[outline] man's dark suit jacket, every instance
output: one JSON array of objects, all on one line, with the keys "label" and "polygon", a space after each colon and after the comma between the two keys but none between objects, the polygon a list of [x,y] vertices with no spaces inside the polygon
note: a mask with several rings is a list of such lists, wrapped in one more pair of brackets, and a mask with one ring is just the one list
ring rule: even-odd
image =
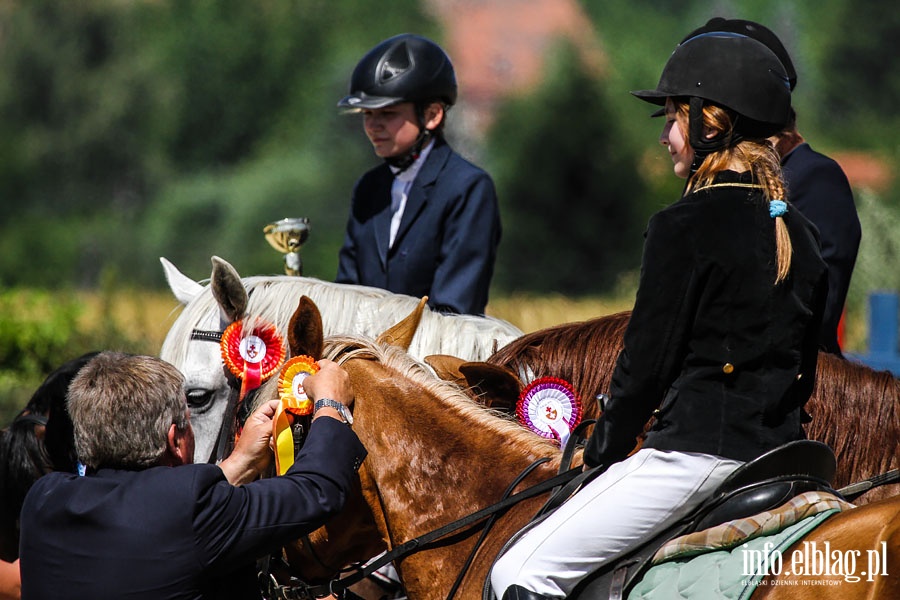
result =
[{"label": "man's dark suit jacket", "polygon": [[489,288],[501,232],[499,209],[493,182],[487,173],[464,159],[439,137],[412,184],[394,245],[389,249],[392,173],[388,165],[384,164],[364,174],[355,186],[344,244],[340,252],[337,282],[366,285],[416,297],[429,296],[429,305],[440,310],[465,314],[483,314],[487,304]]},{"label": "man's dark suit jacket", "polygon": [[837,337],[837,330],[844,306],[861,239],[861,228],[850,185],[842,169],[834,160],[815,151],[808,144],[802,143],[782,159],[784,175],[788,189],[788,200],[808,218],[819,229],[822,255],[828,267],[829,286],[827,303],[822,329],[821,347],[830,353],[841,354]]},{"label": "man's dark suit jacket", "polygon": [[591,466],[619,461],[634,447],[636,438],[652,415],[655,419],[642,447],[709,454],[740,461],[750,460],[784,443],[802,438],[803,409],[815,381],[819,334],[827,287],[826,272],[814,226],[799,211],[790,209],[784,216],[794,250],[789,277],[775,286],[776,270],[775,224],[760,191],[740,186],[751,183],[750,175],[726,171],[716,175],[716,186],[691,193],[654,215],[649,222],[636,301],[610,385],[610,397],[585,449],[584,461]]},{"label": "man's dark suit jacket", "polygon": [[285,476],[260,480],[241,486],[231,486],[218,466],[204,464],[131,471],[104,469],[84,477],[58,472],[41,477],[31,489],[22,510],[20,554],[23,600],[56,598],[91,600],[121,598],[155,600],[170,599],[259,598],[253,567],[254,560],[278,549],[280,545],[317,528],[341,509],[366,452],[351,429],[333,418],[317,418],[294,465]]}]

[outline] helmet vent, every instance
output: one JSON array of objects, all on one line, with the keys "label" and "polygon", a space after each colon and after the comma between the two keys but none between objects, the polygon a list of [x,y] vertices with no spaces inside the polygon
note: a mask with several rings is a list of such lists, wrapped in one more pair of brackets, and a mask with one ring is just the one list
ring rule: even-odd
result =
[{"label": "helmet vent", "polygon": [[380,72],[379,77],[380,83],[385,83],[401,75],[410,69],[412,65],[412,61],[406,42],[396,45],[384,58],[380,67]]}]

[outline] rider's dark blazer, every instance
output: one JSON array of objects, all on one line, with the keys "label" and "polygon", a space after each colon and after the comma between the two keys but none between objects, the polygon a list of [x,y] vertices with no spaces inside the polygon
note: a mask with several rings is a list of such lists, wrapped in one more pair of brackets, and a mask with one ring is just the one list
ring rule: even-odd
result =
[{"label": "rider's dark blazer", "polygon": [[794,250],[789,278],[775,286],[776,272],[775,224],[760,190],[726,184],[750,184],[749,174],[720,173],[714,183],[725,185],[689,194],[652,216],[647,229],[638,294],[610,386],[610,397],[585,450],[585,462],[591,465],[606,464],[623,458],[652,415],[655,419],[643,447],[709,454],[745,462],[791,440],[802,438],[803,408],[815,380],[819,332],[827,288],[827,277],[815,227],[793,206],[784,216]]},{"label": "rider's dark blazer", "polygon": [[340,251],[336,282],[371,286],[418,297],[429,296],[430,307],[450,312],[481,315],[485,309],[501,231],[498,203],[493,181],[486,172],[462,158],[441,138],[437,138],[421,169],[412,184],[394,245],[388,249],[391,217],[391,189],[393,174],[386,163],[362,175],[355,187],[343,246]]},{"label": "rider's dark blazer", "polygon": [[842,314],[861,239],[861,227],[849,182],[841,167],[832,159],[815,151],[804,142],[787,154],[782,161],[784,175],[788,188],[788,198],[819,230],[822,255],[828,267],[829,288],[820,341],[824,350],[841,355],[837,335],[838,325]]},{"label": "rider's dark blazer", "polygon": [[23,599],[63,598],[91,600],[121,598],[156,600],[169,599],[260,598],[253,565],[255,559],[278,549],[281,544],[313,530],[341,509],[366,452],[349,426],[324,416],[314,422],[297,460],[285,476],[264,479],[236,487],[229,484],[218,466],[208,464],[150,468],[139,471],[103,469],[83,477],[56,471],[39,479],[28,494],[22,511],[20,554]]}]

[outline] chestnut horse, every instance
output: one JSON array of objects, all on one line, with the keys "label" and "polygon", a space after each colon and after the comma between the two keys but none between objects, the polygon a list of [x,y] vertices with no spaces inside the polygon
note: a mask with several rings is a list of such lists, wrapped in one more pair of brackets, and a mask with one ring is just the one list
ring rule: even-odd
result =
[{"label": "chestnut horse", "polygon": [[[482,363],[462,361],[452,357],[429,357],[425,359],[444,378],[455,380],[480,394],[489,405],[507,409],[514,404],[522,385],[538,377],[551,376],[563,379],[572,384],[584,403],[584,419],[595,419],[601,410],[595,396],[608,391],[615,362],[623,346],[623,336],[631,313],[626,311],[585,321],[558,325],[527,334],[509,343]],[[833,449],[838,460],[838,471],[833,484],[838,488],[886,473],[900,467],[900,381],[887,371],[877,371],[858,363],[823,352],[819,354],[816,384],[806,407],[813,419],[806,427],[808,438],[823,442]],[[900,484],[877,487],[859,498],[858,504],[900,494]]]},{"label": "chestnut horse", "polygon": [[[291,354],[321,354],[336,361],[348,372],[355,392],[353,428],[369,452],[359,472],[359,490],[351,494],[342,513],[285,553],[298,580],[321,586],[337,575],[341,566],[365,560],[386,549],[394,548],[500,501],[505,489],[535,461],[543,460],[514,488],[517,492],[554,476],[561,465],[561,452],[553,442],[534,435],[503,414],[487,410],[453,383],[438,380],[426,367],[399,348],[350,337],[321,338],[321,327],[302,327],[298,324],[315,323],[315,306],[305,297],[300,303],[289,334]],[[410,600],[446,599],[470,554],[474,553],[455,596],[462,600],[479,599],[492,563],[506,541],[530,520],[548,496],[544,494],[521,501],[504,512],[477,547],[478,527],[470,527],[418,548],[395,562]],[[892,499],[839,513],[801,541],[829,542],[831,551],[878,549],[886,541],[885,564],[879,566],[891,577],[878,577],[872,582],[811,587],[761,586],[754,597],[777,598],[853,599],[860,597],[894,598],[900,592],[900,499]],[[277,385],[269,381],[257,395],[257,402],[277,396]],[[779,582],[792,581],[786,574],[777,578]]]}]

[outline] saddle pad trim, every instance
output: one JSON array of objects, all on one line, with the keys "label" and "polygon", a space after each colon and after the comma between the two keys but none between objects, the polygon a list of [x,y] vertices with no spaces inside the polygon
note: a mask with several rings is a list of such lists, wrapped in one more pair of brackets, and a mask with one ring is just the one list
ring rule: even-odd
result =
[{"label": "saddle pad trim", "polygon": [[854,506],[832,494],[819,491],[810,491],[799,495],[777,508],[742,519],[736,519],[708,529],[688,534],[672,539],[660,548],[653,557],[651,564],[655,565],[668,560],[693,556],[707,552],[732,548],[755,538],[767,535],[772,535],[808,517],[827,511],[842,511]]},{"label": "saddle pad trim", "polygon": [[[835,509],[828,511],[822,512],[797,523],[785,530],[785,533],[790,531],[790,535],[785,536],[776,549],[773,549],[773,555],[776,550],[780,553],[787,549],[817,527],[824,521],[840,510]],[[748,600],[762,579],[767,576],[764,572],[752,577],[737,600]]]}]

